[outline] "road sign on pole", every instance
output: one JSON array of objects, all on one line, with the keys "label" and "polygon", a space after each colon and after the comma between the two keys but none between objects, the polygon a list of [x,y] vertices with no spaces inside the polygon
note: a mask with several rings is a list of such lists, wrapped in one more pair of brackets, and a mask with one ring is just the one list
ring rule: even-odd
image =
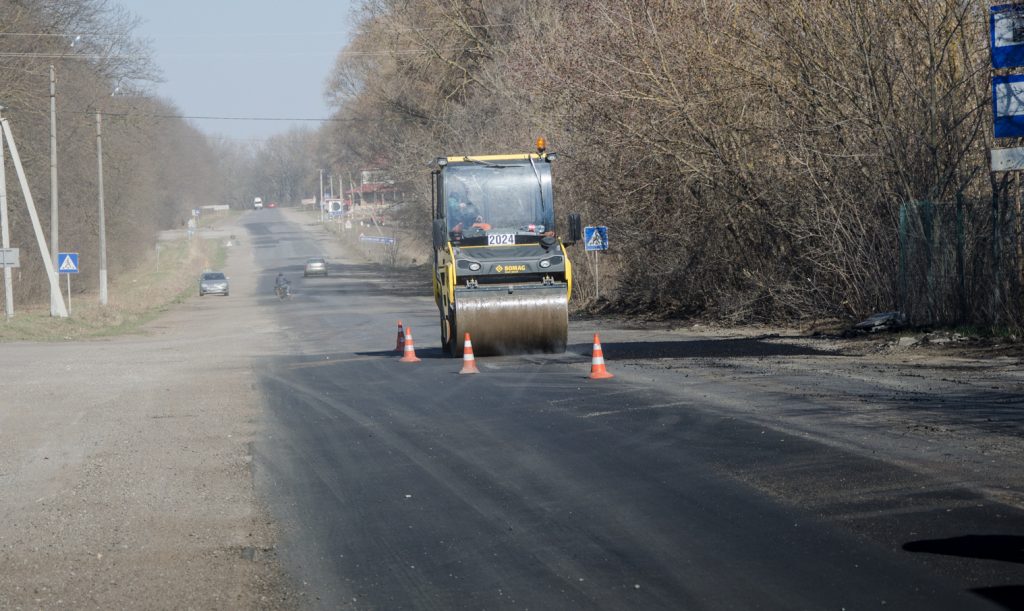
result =
[{"label": "road sign on pole", "polygon": [[51,314],[63,318],[69,315],[60,295],[59,278],[50,255],[28,183],[26,174],[22,165],[21,161],[9,122],[6,118],[0,118],[0,126],[3,132],[3,137],[9,148],[10,155],[14,166],[29,214],[33,229],[51,288],[51,297],[56,296],[56,311],[51,310]]},{"label": "road sign on pole", "polygon": [[71,289],[70,282],[71,274],[75,274],[79,273],[78,257],[78,253],[58,253],[57,262],[58,272],[66,275],[67,283],[67,313],[71,314]]},{"label": "road sign on pole", "polygon": [[1024,170],[1024,147],[1012,147],[1014,148],[991,149],[991,172],[1004,172]]},{"label": "road sign on pole", "polygon": [[1024,5],[1018,4],[1004,4],[990,7],[990,44],[992,67],[998,69],[1024,67]]},{"label": "road sign on pole", "polygon": [[1024,136],[1024,75],[998,75],[992,77],[992,97],[994,124],[994,137],[999,138],[1012,138]]},{"label": "road sign on pole", "polygon": [[0,248],[0,268],[15,268],[20,267],[20,259],[19,261],[20,251],[18,248]]},{"label": "road sign on pole", "polygon": [[66,274],[75,274],[79,273],[78,259],[79,255],[78,253],[71,253],[63,252],[58,254],[57,263],[58,261],[58,272]]},{"label": "road sign on pole", "polygon": [[595,298],[600,298],[599,283],[599,275],[598,256],[597,251],[604,251],[608,250],[608,234],[606,226],[589,226],[584,228],[584,241],[585,251],[594,251],[594,262]]},{"label": "road sign on pole", "polygon": [[380,244],[391,245],[395,244],[395,238],[386,236],[372,236],[360,235],[360,241],[363,242]]},{"label": "road sign on pole", "polygon": [[608,232],[606,226],[589,226],[584,228],[584,242],[586,251],[595,251],[608,250]]}]

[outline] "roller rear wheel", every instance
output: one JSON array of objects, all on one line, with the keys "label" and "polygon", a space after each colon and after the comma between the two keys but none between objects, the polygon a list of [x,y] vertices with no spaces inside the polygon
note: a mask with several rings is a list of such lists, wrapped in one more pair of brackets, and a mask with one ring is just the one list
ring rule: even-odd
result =
[{"label": "roller rear wheel", "polygon": [[447,355],[452,355],[452,338],[451,325],[448,317],[441,315],[440,320],[443,352]]}]

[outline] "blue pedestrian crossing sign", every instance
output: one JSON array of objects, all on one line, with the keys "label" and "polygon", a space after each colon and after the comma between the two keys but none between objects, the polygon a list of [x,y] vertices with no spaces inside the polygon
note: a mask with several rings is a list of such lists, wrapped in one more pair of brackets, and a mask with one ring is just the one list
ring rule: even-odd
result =
[{"label": "blue pedestrian crossing sign", "polygon": [[584,243],[586,251],[599,251],[608,250],[608,235],[606,226],[589,226],[584,228]]},{"label": "blue pedestrian crossing sign", "polygon": [[78,253],[65,253],[58,253],[57,264],[59,273],[64,273],[68,274],[75,273],[75,274],[79,273]]}]

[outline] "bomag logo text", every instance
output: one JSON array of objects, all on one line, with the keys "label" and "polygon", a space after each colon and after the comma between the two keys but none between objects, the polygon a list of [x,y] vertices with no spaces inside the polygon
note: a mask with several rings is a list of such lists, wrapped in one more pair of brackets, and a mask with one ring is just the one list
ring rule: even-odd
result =
[{"label": "bomag logo text", "polygon": [[523,264],[518,265],[497,265],[494,270],[499,273],[514,273],[523,272],[527,271],[527,266]]}]

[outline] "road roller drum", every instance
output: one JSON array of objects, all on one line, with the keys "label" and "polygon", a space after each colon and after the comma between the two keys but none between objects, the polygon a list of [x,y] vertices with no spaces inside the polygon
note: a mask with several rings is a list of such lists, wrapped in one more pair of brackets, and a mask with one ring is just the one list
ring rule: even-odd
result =
[{"label": "road roller drum", "polygon": [[[462,338],[467,331],[472,337],[475,355],[486,356],[490,355],[540,352],[560,353],[565,351],[568,328],[568,306],[565,286],[523,286],[456,289],[455,328],[454,338]],[[461,356],[462,344],[456,341],[451,344],[456,356]]]}]

